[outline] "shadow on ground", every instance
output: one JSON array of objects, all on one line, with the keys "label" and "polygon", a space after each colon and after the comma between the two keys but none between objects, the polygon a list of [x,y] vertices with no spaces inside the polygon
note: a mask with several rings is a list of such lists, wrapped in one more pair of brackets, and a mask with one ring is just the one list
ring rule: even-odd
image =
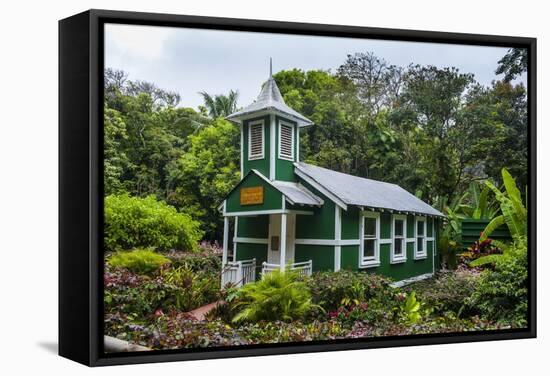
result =
[{"label": "shadow on ground", "polygon": [[52,342],[42,341],[44,342],[39,342],[38,341],[37,346],[50,353],[56,355],[58,354],[58,343],[56,342]]}]

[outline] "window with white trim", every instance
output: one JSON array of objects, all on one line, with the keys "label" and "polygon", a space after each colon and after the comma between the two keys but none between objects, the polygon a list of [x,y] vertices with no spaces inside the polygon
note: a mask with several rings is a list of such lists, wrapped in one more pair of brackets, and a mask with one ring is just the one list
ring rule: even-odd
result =
[{"label": "window with white trim", "polygon": [[265,143],[264,124],[263,120],[249,123],[248,128],[248,137],[249,141],[248,156],[248,160],[264,159],[264,145]]},{"label": "window with white trim", "polygon": [[415,224],[416,222],[415,229],[415,258],[423,258],[427,257],[426,242],[426,217],[416,217]]},{"label": "window with white trim", "polygon": [[406,221],[406,215],[393,215],[392,232],[392,243],[391,262],[394,263],[402,262],[406,261],[406,230],[407,226]]},{"label": "window with white trim", "polygon": [[362,266],[377,266],[380,264],[379,251],[380,227],[380,220],[379,213],[364,213],[361,219],[361,257],[360,261]]},{"label": "window with white trim", "polygon": [[280,122],[279,125],[279,159],[294,160],[294,125],[290,123]]}]

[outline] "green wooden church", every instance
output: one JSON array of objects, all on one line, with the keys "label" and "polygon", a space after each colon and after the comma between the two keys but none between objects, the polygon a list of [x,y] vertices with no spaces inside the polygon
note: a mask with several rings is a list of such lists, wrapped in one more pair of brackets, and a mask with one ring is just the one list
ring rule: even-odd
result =
[{"label": "green wooden church", "polygon": [[[241,148],[240,162],[242,179],[231,191],[220,206],[224,221],[222,285],[229,282],[239,285],[249,282],[275,269],[291,268],[306,274],[323,270],[337,271],[341,269],[360,270],[382,274],[402,283],[431,276],[439,264],[436,247],[438,222],[444,215],[398,185],[354,176],[300,162],[300,130],[314,123],[286,105],[274,79],[271,75],[264,84],[256,101],[226,118],[240,126]],[[234,220],[232,260],[228,260],[230,220]]]}]

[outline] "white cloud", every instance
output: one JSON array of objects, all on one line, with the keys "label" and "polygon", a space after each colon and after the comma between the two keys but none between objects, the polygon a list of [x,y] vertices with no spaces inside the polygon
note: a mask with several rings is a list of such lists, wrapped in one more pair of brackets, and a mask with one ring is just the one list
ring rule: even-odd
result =
[{"label": "white cloud", "polygon": [[164,48],[167,40],[177,32],[177,29],[166,27],[158,27],[133,25],[105,24],[105,43],[109,50],[116,50],[122,55],[127,58],[136,58],[148,60],[153,60],[161,58],[164,53]]}]

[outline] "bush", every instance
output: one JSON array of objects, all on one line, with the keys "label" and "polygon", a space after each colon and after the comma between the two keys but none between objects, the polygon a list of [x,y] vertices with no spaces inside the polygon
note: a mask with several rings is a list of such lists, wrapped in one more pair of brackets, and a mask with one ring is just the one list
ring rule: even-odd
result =
[{"label": "bush", "polygon": [[219,275],[205,272],[194,272],[184,267],[174,268],[168,267],[163,269],[154,277],[135,274],[126,269],[112,269],[108,264],[104,276],[104,300],[106,313],[123,313],[138,321],[146,320],[157,311],[166,312],[173,310],[186,312],[215,301],[219,299],[220,290]]},{"label": "bush", "polygon": [[346,271],[342,270],[337,272],[326,272],[314,273],[307,283],[313,297],[313,303],[319,305],[327,311],[332,311],[337,310],[340,306],[365,301],[371,298],[378,298],[382,300],[393,300],[394,289],[389,286],[389,281],[384,277],[374,274]]},{"label": "bush", "polygon": [[282,272],[276,270],[263,276],[261,280],[254,283],[247,284],[238,291],[238,301],[235,307],[241,311],[233,318],[233,322],[246,321],[254,322],[263,320],[270,321],[277,321],[277,320],[289,322],[303,318],[312,310],[313,306],[311,299],[311,294],[306,283],[300,281],[298,275],[291,271]]},{"label": "bush", "polygon": [[171,251],[165,255],[172,261],[172,267],[178,267],[183,266],[196,272],[221,273],[221,256],[215,253],[205,252],[177,252]]},{"label": "bush", "polygon": [[202,235],[199,229],[199,223],[186,214],[177,212],[175,208],[162,201],[158,201],[153,195],[145,198],[131,197],[127,194],[120,195],[110,195],[105,198],[105,238],[104,243],[107,250],[115,250],[150,247],[161,250],[176,248],[183,250],[194,250]]},{"label": "bush", "polygon": [[206,272],[196,272],[185,266],[179,266],[181,267],[164,270],[161,275],[162,280],[165,286],[173,289],[173,300],[174,308],[184,311],[188,311],[192,309],[215,301],[219,299],[220,282],[218,274]]},{"label": "bush", "polygon": [[137,274],[150,274],[156,271],[163,265],[171,263],[170,259],[150,249],[137,249],[132,251],[120,251],[115,253],[110,257],[108,258],[107,263],[111,266],[125,268]]},{"label": "bush", "polygon": [[408,292],[415,291],[418,299],[425,305],[434,309],[435,312],[442,313],[450,311],[456,314],[463,313],[468,313],[468,307],[464,306],[467,300],[475,289],[479,275],[479,272],[474,269],[460,267],[455,271],[443,271],[439,273],[433,278],[415,283],[404,288]]},{"label": "bush", "polygon": [[469,306],[480,311],[482,318],[499,322],[505,322],[515,326],[524,326],[527,322],[528,295],[527,244],[526,240],[523,238],[515,242],[506,253],[500,256],[495,263],[494,268],[486,269],[482,271],[481,276],[472,295],[468,300]]}]

